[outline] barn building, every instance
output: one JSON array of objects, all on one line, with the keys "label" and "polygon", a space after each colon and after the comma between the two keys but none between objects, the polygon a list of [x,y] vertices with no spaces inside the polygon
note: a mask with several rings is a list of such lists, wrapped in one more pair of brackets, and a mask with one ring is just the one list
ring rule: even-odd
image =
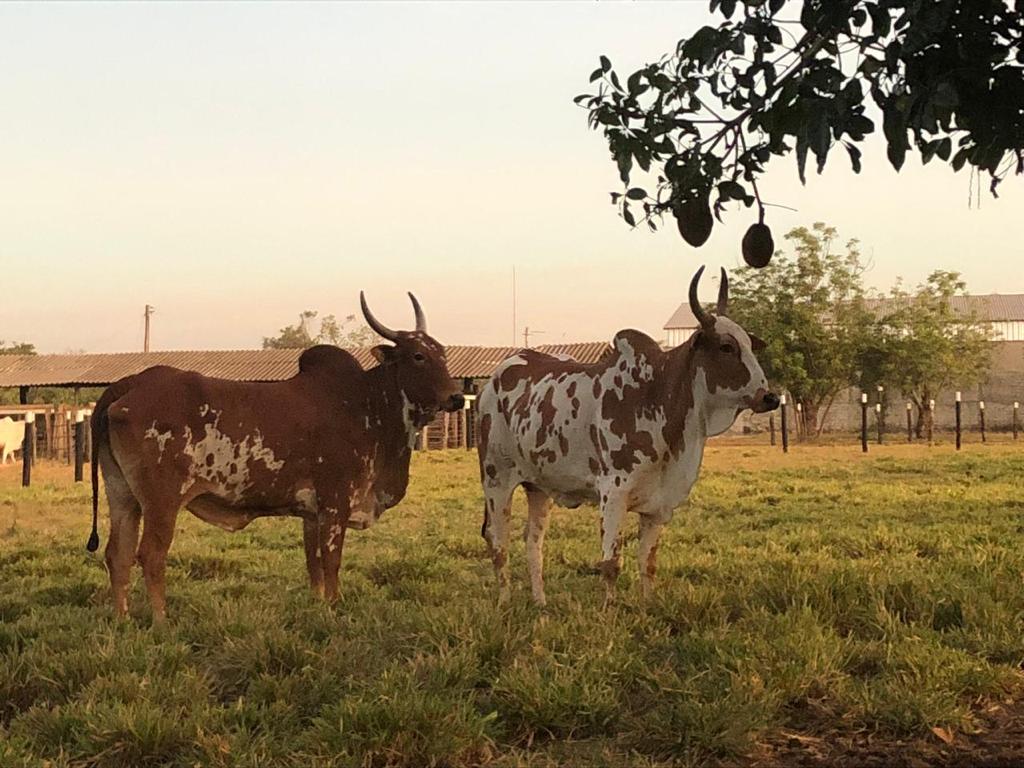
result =
[{"label": "barn building", "polygon": [[[30,403],[32,387],[63,387],[75,390],[87,387],[104,387],[126,376],[138,373],[154,365],[167,365],[209,376],[249,382],[273,382],[290,378],[298,372],[298,359],[303,349],[271,349],[263,350],[130,352],[102,354],[0,355],[0,388],[18,388],[21,403]],[[491,375],[501,361],[518,350],[514,347],[447,346],[448,369],[454,379],[460,381],[463,392],[472,396]],[[428,448],[467,446],[474,444],[476,397],[469,397],[466,412],[455,414],[440,413],[420,437]],[[583,363],[595,363],[611,349],[607,342],[540,345],[536,349],[550,354],[567,355]],[[377,365],[368,348],[350,350],[364,369]],[[41,418],[39,429],[45,431],[47,421]]]}]

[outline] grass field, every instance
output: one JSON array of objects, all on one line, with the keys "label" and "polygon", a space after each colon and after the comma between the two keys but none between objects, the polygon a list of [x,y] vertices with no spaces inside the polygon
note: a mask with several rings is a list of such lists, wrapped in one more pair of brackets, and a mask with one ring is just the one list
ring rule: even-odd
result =
[{"label": "grass field", "polygon": [[662,543],[657,597],[644,604],[638,597],[633,523],[617,605],[602,612],[597,513],[594,509],[556,510],[546,545],[548,609],[530,605],[522,541],[512,551],[514,601],[504,613],[494,606],[493,575],[480,534],[481,504],[473,454],[454,451],[416,456],[408,499],[369,531],[349,533],[343,562],[342,599],[333,610],[308,595],[298,520],[260,520],[237,535],[223,532],[182,513],[168,571],[169,624],[153,630],[139,575],[133,588],[131,621],[113,620],[101,557],[87,554],[88,486],[71,484],[69,467],[39,465],[32,490],[22,492],[15,467],[0,471],[0,766],[499,766],[905,764],[1024,759],[1024,740],[1017,735],[1024,698],[1024,446],[987,445],[956,455],[948,446],[876,448],[865,458],[856,447],[798,447],[788,455],[753,444],[711,448],[689,507],[679,510]]}]

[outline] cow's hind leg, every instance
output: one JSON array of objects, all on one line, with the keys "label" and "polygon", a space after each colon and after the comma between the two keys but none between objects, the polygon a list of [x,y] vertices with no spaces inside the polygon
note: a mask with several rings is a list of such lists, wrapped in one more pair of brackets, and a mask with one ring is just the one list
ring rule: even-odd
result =
[{"label": "cow's hind leg", "polygon": [[320,554],[319,525],[315,518],[309,519],[303,518],[303,537],[307,568],[312,591],[320,597],[324,597],[324,572],[323,561]]},{"label": "cow's hind leg", "polygon": [[320,559],[322,565],[324,597],[330,602],[336,601],[339,595],[339,573],[347,525],[348,511],[340,512],[334,507],[321,513],[319,525]]},{"label": "cow's hind leg", "polygon": [[171,503],[159,505],[144,503],[142,511],[144,523],[138,554],[151,604],[154,623],[161,624],[166,618],[166,590],[165,575],[167,554],[173,538],[174,528],[178,512],[177,503]]},{"label": "cow's hind leg", "polygon": [[538,489],[527,487],[527,496],[529,512],[526,530],[526,546],[527,560],[533,599],[538,606],[546,605],[543,578],[543,549],[544,539],[549,519],[551,504],[550,496]]},{"label": "cow's hind leg", "polygon": [[511,502],[515,485],[508,486],[502,483],[492,485],[485,485],[485,517],[482,533],[488,544],[497,580],[499,605],[507,604],[510,598],[510,585],[508,571],[508,555],[511,536]]},{"label": "cow's hind leg", "polygon": [[621,529],[627,510],[627,495],[621,492],[610,492],[603,496],[601,508],[602,559],[601,570],[606,584],[605,608],[611,605],[614,599],[617,580],[622,566],[622,546]]},{"label": "cow's hind leg", "polygon": [[141,510],[138,500],[132,493],[121,471],[104,452],[101,456],[101,467],[104,478],[104,486],[108,501],[111,522],[109,538],[105,551],[105,560],[111,584],[111,593],[116,615],[124,617],[128,610],[128,592],[132,567],[136,558],[139,540],[139,526]]},{"label": "cow's hind leg", "polygon": [[666,522],[660,517],[645,515],[640,515],[639,526],[638,561],[639,566],[641,595],[645,598],[650,595],[653,589],[653,583],[656,572],[656,561],[659,538]]}]

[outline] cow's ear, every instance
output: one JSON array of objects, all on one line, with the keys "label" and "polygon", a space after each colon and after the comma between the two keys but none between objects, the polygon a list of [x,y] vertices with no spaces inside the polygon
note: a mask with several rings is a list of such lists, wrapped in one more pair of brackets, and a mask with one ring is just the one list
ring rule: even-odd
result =
[{"label": "cow's ear", "polygon": [[752,334],[748,334],[751,342],[751,347],[753,352],[757,352],[761,351],[766,348],[766,343],[760,338]]},{"label": "cow's ear", "polygon": [[371,350],[371,354],[379,363],[383,364],[391,362],[395,359],[397,348],[393,346],[385,345],[376,345]]}]

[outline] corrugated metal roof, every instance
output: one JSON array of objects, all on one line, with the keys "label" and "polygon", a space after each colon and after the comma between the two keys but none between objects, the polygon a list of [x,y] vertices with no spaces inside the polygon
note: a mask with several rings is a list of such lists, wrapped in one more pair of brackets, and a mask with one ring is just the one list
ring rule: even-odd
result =
[{"label": "corrugated metal roof", "polygon": [[[951,296],[950,303],[954,311],[961,314],[974,313],[980,322],[1024,321],[1024,294],[989,294],[986,295]],[[664,329],[695,329],[699,324],[689,307],[688,301],[684,301],[664,325]],[[897,307],[897,302],[890,298],[868,300],[866,304],[880,315]]]},{"label": "corrugated metal roof", "polygon": [[[957,295],[949,299],[950,308],[957,314],[974,314],[980,322],[1003,322],[1024,320],[1024,294],[990,294],[986,295]],[[866,305],[880,315],[894,310],[905,304],[907,300],[897,300],[889,298],[867,300]]]},{"label": "corrugated metal roof", "polygon": [[[0,355],[0,387],[41,386],[90,386],[105,385],[156,365],[167,365],[215,377],[241,381],[280,381],[295,375],[302,350],[297,349],[279,350],[169,351],[164,352],[63,355]],[[518,350],[514,347],[451,346],[446,348],[452,378],[488,378],[502,360]],[[569,355],[583,363],[593,363],[600,359],[611,347],[605,342],[538,346],[539,351]],[[350,350],[364,369],[376,365],[368,347]]]}]

